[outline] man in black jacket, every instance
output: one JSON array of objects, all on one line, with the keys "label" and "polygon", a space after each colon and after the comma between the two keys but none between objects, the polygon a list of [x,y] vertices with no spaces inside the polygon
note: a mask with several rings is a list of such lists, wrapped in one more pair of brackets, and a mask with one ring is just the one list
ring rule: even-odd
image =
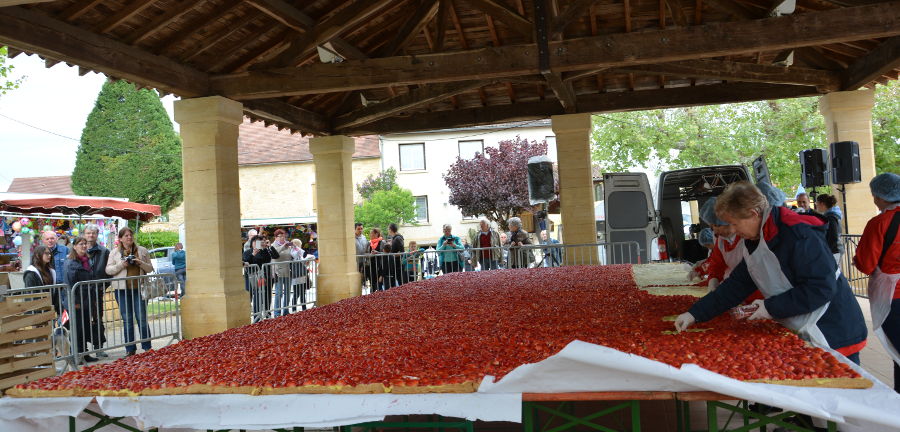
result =
[{"label": "man in black jacket", "polygon": [[390,262],[392,273],[397,281],[396,286],[402,285],[409,282],[405,269],[403,266],[400,253],[405,252],[405,241],[402,235],[398,233],[398,228],[397,224],[393,223],[388,226],[388,234],[390,238],[391,249],[391,253],[396,254],[392,258]]},{"label": "man in black jacket", "polygon": [[[103,321],[105,292],[108,284],[98,282],[92,285],[89,295],[90,308],[89,312],[90,320],[89,332],[86,339],[91,342],[94,350],[100,349],[106,341],[105,328]],[[100,229],[98,225],[92,223],[86,225],[83,230],[83,235],[88,244],[87,254],[89,258],[93,280],[99,281],[111,278],[105,271],[110,251],[98,242],[98,238]],[[100,357],[109,357],[105,352],[100,351],[96,354]]]}]

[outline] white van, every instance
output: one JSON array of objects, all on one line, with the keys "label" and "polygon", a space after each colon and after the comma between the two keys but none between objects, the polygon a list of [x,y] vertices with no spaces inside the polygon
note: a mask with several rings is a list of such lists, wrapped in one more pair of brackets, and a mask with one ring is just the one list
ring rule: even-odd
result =
[{"label": "white van", "polygon": [[[749,170],[744,165],[725,165],[684,169],[664,172],[660,175],[655,203],[647,175],[643,173],[603,173],[605,223],[602,227],[603,238],[610,243],[637,241],[639,245],[640,255],[629,259],[633,263],[645,263],[658,260],[667,261],[693,261],[705,251],[686,229],[686,219],[683,208],[691,208],[694,213],[711,197],[719,195],[729,183],[751,179]],[[629,262],[628,256],[613,258],[612,262]],[[698,215],[693,213],[690,220],[697,220]]]}]

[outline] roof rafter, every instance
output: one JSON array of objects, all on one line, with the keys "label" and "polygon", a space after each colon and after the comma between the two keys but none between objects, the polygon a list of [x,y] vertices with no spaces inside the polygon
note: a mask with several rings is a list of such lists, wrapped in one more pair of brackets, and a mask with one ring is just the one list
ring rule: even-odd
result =
[{"label": "roof rafter", "polygon": [[[752,101],[773,98],[788,98],[809,96],[818,94],[814,87],[751,83],[735,83],[703,86],[674,88],[629,92],[612,92],[600,94],[579,96],[578,101],[579,112],[612,112]],[[566,113],[556,101],[540,101],[536,102],[524,102],[512,105],[475,108],[446,112],[420,113],[408,118],[395,117],[341,132],[348,135],[357,135],[405,132],[491,124],[503,122],[533,120]]]},{"label": "roof rafter", "polygon": [[827,71],[794,67],[784,67],[760,64],[703,59],[705,60],[689,60],[677,62],[648,65],[627,66],[615,69],[620,72],[635,72],[651,74],[672,75],[699,78],[801,85],[816,86],[821,90],[830,91],[836,91],[840,84],[840,77],[838,73]]},{"label": "roof rafter", "polygon": [[[187,27],[198,30],[198,31],[232,13],[243,4],[243,0],[226,0],[225,4],[221,5],[213,16],[209,17],[205,16],[201,16],[197,19],[187,24]],[[158,54],[164,53],[169,51],[189,37],[194,33],[190,32],[177,32],[173,37],[160,45],[154,52]]]},{"label": "roof rafter", "polygon": [[245,1],[284,25],[302,33],[306,32],[315,25],[315,21],[310,17],[292,5],[282,0],[247,0]]},{"label": "roof rafter", "polygon": [[396,33],[396,35],[392,41],[388,43],[382,54],[385,56],[391,56],[404,48],[419,34],[429,21],[433,19],[437,12],[439,7],[439,0],[421,0],[417,8]]},{"label": "roof rafter", "polygon": [[55,59],[103,73],[109,76],[127,80],[142,86],[149,86],[184,97],[208,96],[208,74],[171,60],[55,19],[40,13],[18,7],[4,8],[0,18],[0,42],[24,51],[36,52]]},{"label": "roof rafter", "polygon": [[257,101],[251,101],[244,104],[244,109],[261,118],[269,120],[309,134],[324,135],[328,135],[330,127],[328,122],[324,117],[317,113],[277,100],[261,100]]},{"label": "roof rafter", "polygon": [[190,0],[183,0],[178,7],[171,8],[148,23],[136,31],[126,39],[126,43],[131,45],[136,44],[151,36],[162,28],[168,25],[192,10],[198,4]]},{"label": "roof rafter", "polygon": [[[573,39],[550,43],[550,67],[555,72],[658,63],[798,47],[829,43],[900,35],[900,1],[887,3],[739,22],[714,23],[691,27]],[[381,58],[332,64],[310,64],[302,67],[250,72],[214,77],[211,83],[216,92],[238,100],[382,87],[391,84],[413,84],[499,78],[540,73],[534,57],[535,44],[524,44],[454,52]]]},{"label": "roof rafter", "polygon": [[126,6],[118,12],[108,17],[98,25],[95,28],[98,33],[105,33],[131,18],[151,5],[156,0],[134,0],[132,3]]},{"label": "roof rafter", "polygon": [[852,63],[843,74],[841,90],[855,90],[869,83],[878,79],[883,75],[896,68],[900,67],[900,36],[895,36],[881,43],[873,50],[861,58]]},{"label": "roof rafter", "polygon": [[561,35],[567,26],[585,14],[590,7],[599,0],[575,0],[561,13],[554,19],[550,27],[550,39],[553,39]]},{"label": "roof rafter", "polygon": [[492,0],[465,0],[470,6],[483,12],[504,23],[512,30],[521,35],[531,39],[533,32],[533,24],[526,18],[500,1]]}]

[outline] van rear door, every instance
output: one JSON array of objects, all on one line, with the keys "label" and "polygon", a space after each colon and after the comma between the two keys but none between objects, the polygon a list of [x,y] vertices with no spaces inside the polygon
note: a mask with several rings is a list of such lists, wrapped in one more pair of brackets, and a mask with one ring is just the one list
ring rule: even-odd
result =
[{"label": "van rear door", "polygon": [[[609,263],[648,263],[651,240],[657,236],[657,213],[654,207],[652,194],[647,175],[643,173],[604,173],[604,193],[606,232],[605,241],[613,245],[606,255],[612,258]],[[639,246],[636,253],[633,248],[626,245],[616,245],[616,243],[636,242]]]}]

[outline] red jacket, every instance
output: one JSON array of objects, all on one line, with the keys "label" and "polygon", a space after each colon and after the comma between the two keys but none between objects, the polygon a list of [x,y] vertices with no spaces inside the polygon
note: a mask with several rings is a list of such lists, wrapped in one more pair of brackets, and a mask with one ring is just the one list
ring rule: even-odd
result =
[{"label": "red jacket", "polygon": [[[855,266],[865,274],[872,274],[878,265],[878,261],[883,249],[884,237],[891,220],[900,210],[900,205],[885,211],[869,220],[859,241],[854,259]],[[888,251],[885,255],[881,268],[882,272],[894,274],[900,273],[900,232],[888,247]],[[900,282],[899,280],[892,298],[896,299],[900,298]]]}]

